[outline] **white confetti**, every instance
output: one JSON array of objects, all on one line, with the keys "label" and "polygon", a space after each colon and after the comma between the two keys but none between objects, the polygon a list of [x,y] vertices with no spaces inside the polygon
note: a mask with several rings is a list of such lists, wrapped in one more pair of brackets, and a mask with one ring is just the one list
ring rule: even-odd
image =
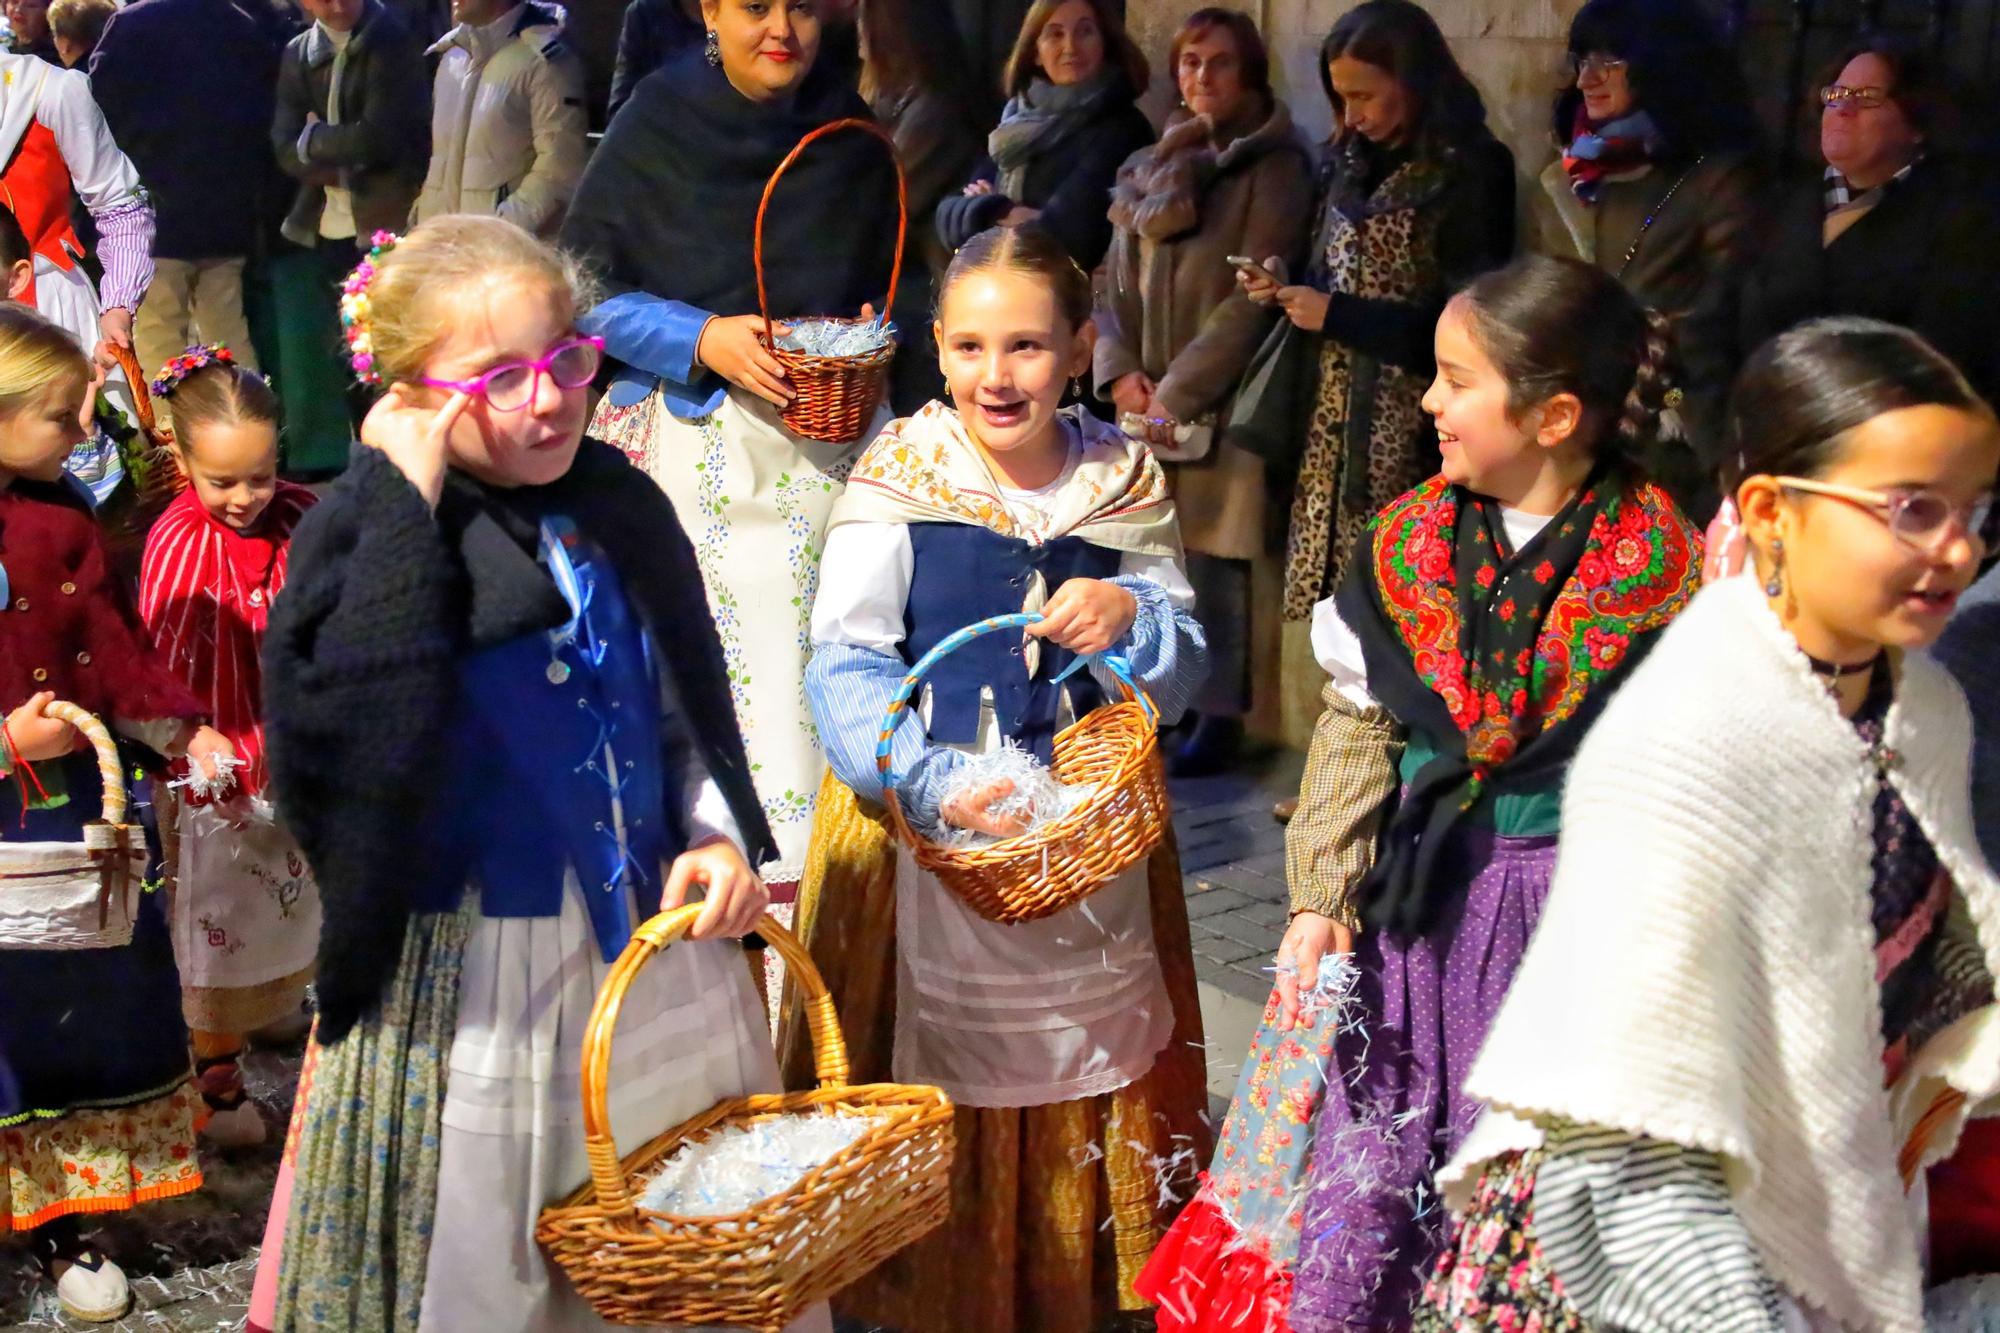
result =
[{"label": "white confetti", "polygon": [[785,1192],[811,1171],[854,1144],[870,1129],[868,1116],[832,1113],[817,1115],[780,1116],[748,1126],[729,1126],[675,1152],[647,1184],[639,1201],[643,1208],[669,1215],[719,1217],[743,1212],[764,1200]]}]

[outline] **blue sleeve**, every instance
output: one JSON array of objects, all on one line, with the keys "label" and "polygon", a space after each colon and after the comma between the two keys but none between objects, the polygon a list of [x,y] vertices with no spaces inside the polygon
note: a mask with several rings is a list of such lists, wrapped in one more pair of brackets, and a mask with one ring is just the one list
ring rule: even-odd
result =
[{"label": "blue sleeve", "polygon": [[[881,803],[884,793],[875,755],[883,717],[906,673],[905,663],[893,655],[847,644],[824,642],[816,644],[805,679],[807,697],[832,773],[864,800]],[[928,837],[938,829],[938,812],[947,778],[967,758],[961,752],[928,746],[920,725],[906,717],[897,731],[891,751],[891,772],[902,775],[895,788],[899,803],[913,827]]]},{"label": "blue sleeve", "polygon": [[606,354],[623,363],[677,385],[694,385],[699,378],[715,378],[696,364],[696,348],[710,313],[680,302],[635,291],[613,296],[599,303],[578,321],[578,326],[586,333],[604,338]]},{"label": "blue sleeve", "polygon": [[[1159,711],[1161,727],[1177,723],[1208,674],[1205,632],[1190,612],[1176,608],[1161,585],[1138,575],[1121,575],[1106,581],[1132,593],[1138,601],[1138,615],[1123,641],[1112,650],[1127,659],[1135,680],[1147,691]],[[1089,669],[1112,700],[1121,696],[1116,678],[1100,664],[1093,662]]]}]

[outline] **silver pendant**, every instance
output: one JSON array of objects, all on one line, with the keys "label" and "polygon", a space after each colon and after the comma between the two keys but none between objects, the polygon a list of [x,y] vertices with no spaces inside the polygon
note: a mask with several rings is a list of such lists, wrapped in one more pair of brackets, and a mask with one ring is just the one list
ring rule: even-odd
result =
[{"label": "silver pendant", "polygon": [[565,663],[557,659],[552,659],[545,671],[545,676],[552,685],[562,686],[569,678],[571,674],[571,668]]}]

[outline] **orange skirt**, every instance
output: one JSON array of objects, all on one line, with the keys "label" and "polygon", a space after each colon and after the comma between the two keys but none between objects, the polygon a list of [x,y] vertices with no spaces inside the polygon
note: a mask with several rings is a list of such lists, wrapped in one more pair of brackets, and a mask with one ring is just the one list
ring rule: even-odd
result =
[{"label": "orange skirt", "polygon": [[55,1119],[24,1123],[0,1132],[0,1232],[29,1230],[68,1215],[124,1211],[145,1203],[193,1192],[204,1182],[195,1147],[195,1117],[202,1104],[191,1083],[183,1083],[166,1094],[135,1105],[110,1109],[76,1110]]},{"label": "orange skirt", "polygon": [[[1206,1066],[1192,955],[1177,853],[1169,836],[1148,867],[1154,935],[1175,1017],[1174,1035],[1145,1077],[1113,1093],[1049,1105],[1016,1109],[958,1108],[951,1209],[947,1222],[833,1300],[845,1316],[914,1333],[1085,1333],[1116,1324],[1121,1314],[1150,1309],[1133,1285],[1148,1256],[1192,1191],[1213,1147],[1206,1117]],[[823,784],[798,907],[798,929],[828,983],[846,1038],[855,1082],[889,1080],[895,1009],[895,844],[884,817],[830,775]],[[795,1005],[788,995],[780,1037],[788,1088],[812,1084],[810,1047]]]}]

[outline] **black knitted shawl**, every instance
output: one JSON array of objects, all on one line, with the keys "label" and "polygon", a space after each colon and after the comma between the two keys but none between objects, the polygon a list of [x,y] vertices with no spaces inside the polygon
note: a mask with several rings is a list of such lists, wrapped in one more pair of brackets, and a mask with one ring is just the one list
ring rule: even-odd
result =
[{"label": "black knitted shawl", "polygon": [[460,662],[467,653],[564,623],[569,608],[533,553],[532,534],[542,513],[565,514],[611,561],[655,641],[700,756],[727,799],[754,865],[776,855],[737,728],[721,650],[691,545],[664,494],[611,446],[586,438],[569,474],[549,486],[502,492],[453,472],[435,515],[391,461],[367,448],[296,529],[285,592],[274,606],[263,656],[271,790],[317,875],[326,908],[318,961],[319,1040],[336,1042],[378,1004],[400,957],[408,917],[422,905],[452,900],[466,878],[442,835],[451,802],[480,799],[477,792],[443,790],[441,773]]}]

